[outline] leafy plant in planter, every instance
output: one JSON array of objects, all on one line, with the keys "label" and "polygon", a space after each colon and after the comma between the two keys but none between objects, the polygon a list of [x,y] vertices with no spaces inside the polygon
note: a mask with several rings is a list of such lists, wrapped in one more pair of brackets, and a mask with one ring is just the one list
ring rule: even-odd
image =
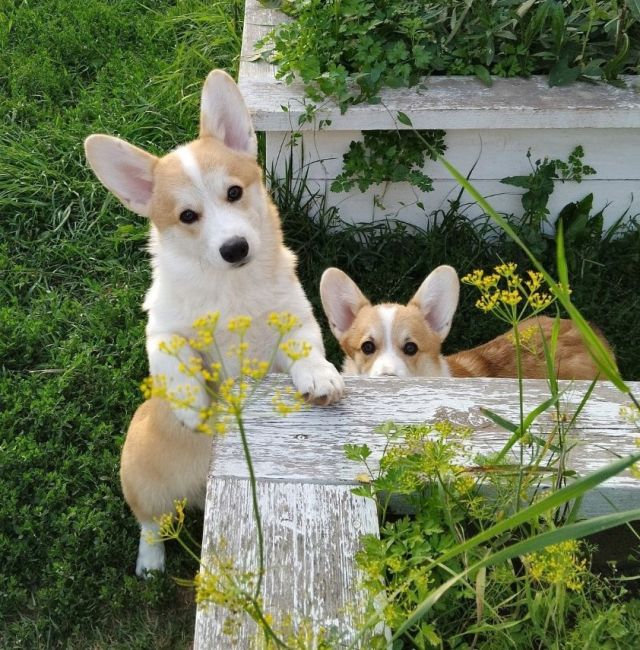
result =
[{"label": "leafy plant in planter", "polygon": [[548,74],[550,85],[565,85],[579,78],[599,79],[614,82],[621,73],[637,71],[640,60],[640,4],[635,0],[575,0],[570,2],[557,0],[495,0],[491,2],[468,0],[450,0],[426,3],[418,0],[308,0],[304,2],[263,0],[263,4],[277,7],[294,20],[279,25],[270,36],[273,46],[270,58],[278,67],[277,76],[291,83],[296,76],[303,80],[308,96],[316,102],[331,96],[345,110],[351,104],[365,101],[374,102],[381,87],[413,87],[424,77],[434,74],[449,75],[474,75],[490,85],[492,76],[509,77]]}]

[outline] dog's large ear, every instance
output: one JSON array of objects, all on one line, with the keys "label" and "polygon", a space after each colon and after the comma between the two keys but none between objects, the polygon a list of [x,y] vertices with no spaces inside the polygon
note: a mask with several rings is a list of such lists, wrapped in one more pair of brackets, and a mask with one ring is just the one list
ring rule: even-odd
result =
[{"label": "dog's large ear", "polygon": [[439,337],[443,341],[449,333],[458,302],[459,296],[459,281],[456,271],[450,266],[442,265],[433,270],[424,281],[410,302],[419,308],[430,327]]},{"label": "dog's large ear", "polygon": [[212,136],[224,142],[229,148],[257,156],[257,140],[245,102],[234,80],[225,72],[221,70],[215,70],[210,72],[205,82],[201,98],[200,137]]},{"label": "dog's large ear", "polygon": [[102,184],[109,190],[128,208],[139,215],[148,217],[150,203],[153,187],[153,170],[158,158],[118,138],[105,135],[96,134],[88,137],[84,143],[87,161]]},{"label": "dog's large ear", "polygon": [[363,306],[370,304],[353,280],[342,271],[336,268],[328,268],[323,273],[320,284],[320,293],[323,307],[333,334],[339,341],[351,326],[357,314]]}]

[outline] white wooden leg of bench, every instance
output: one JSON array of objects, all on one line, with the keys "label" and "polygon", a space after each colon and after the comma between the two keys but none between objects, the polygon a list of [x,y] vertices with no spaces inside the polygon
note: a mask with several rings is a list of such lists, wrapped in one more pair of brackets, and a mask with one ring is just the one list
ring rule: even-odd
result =
[{"label": "white wooden leg of bench", "polygon": [[[264,611],[274,616],[275,622],[290,614],[296,622],[301,616],[311,620],[314,628],[337,625],[340,629],[352,633],[360,621],[354,619],[364,613],[364,597],[359,588],[359,574],[353,557],[360,546],[360,536],[366,533],[379,534],[375,503],[371,500],[353,495],[350,485],[258,480],[258,495],[264,534],[266,572],[263,579],[262,592]],[[241,570],[257,570],[257,541],[249,481],[245,479],[210,477],[201,557],[205,560],[221,548],[225,557],[235,558]],[[238,636],[234,640],[222,632],[228,612],[216,606],[200,606],[197,612],[195,642],[195,650],[259,647],[256,625],[247,618]]]}]

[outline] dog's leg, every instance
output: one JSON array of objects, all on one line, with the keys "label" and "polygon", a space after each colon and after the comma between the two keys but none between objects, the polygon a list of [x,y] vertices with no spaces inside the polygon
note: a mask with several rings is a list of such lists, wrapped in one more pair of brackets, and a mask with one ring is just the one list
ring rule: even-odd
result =
[{"label": "dog's leg", "polygon": [[337,402],[342,398],[344,391],[344,380],[336,369],[324,356],[324,347],[320,330],[314,319],[312,322],[306,321],[299,329],[295,330],[289,338],[307,342],[312,345],[310,355],[293,363],[281,352],[279,362],[284,367],[291,365],[290,374],[295,387],[301,393],[312,403],[320,405],[327,405]]},{"label": "dog's leg", "polygon": [[203,385],[194,377],[188,375],[180,370],[180,363],[188,364],[190,359],[200,355],[186,343],[176,354],[170,354],[161,350],[161,344],[170,345],[173,335],[168,333],[147,336],[147,351],[149,360],[150,372],[152,376],[161,376],[165,378],[168,391],[175,392],[181,397],[193,394],[193,404],[189,407],[179,408],[172,405],[172,410],[180,421],[190,429],[195,429],[200,420],[199,411],[210,404],[210,399]]},{"label": "dog's leg", "polygon": [[148,578],[148,572],[157,570],[164,571],[165,565],[165,555],[164,542],[158,540],[159,525],[154,522],[141,522],[140,526],[141,530],[138,555],[136,565],[136,574],[141,577]]}]

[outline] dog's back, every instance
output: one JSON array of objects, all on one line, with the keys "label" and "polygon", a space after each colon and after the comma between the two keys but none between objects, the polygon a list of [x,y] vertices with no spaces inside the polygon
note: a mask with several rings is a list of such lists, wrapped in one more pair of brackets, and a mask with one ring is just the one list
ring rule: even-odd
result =
[{"label": "dog's back", "polygon": [[[511,330],[484,344],[446,357],[452,376],[459,377],[517,377],[515,346],[515,333]],[[592,379],[598,375],[597,367],[587,350],[578,329],[572,321],[567,319],[558,319],[558,342],[554,357],[554,371],[559,379]],[[521,341],[521,359],[523,376],[529,378],[545,378],[548,372],[545,355],[545,343],[549,347],[556,319],[545,316],[537,316],[520,323],[518,328]],[[609,347],[603,336],[598,332],[604,343]]]}]

